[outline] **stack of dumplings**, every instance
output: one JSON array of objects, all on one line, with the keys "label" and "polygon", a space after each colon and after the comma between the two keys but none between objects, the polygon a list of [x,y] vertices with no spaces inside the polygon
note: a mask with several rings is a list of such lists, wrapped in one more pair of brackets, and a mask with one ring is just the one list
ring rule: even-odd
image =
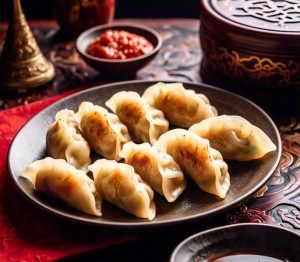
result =
[{"label": "stack of dumplings", "polygon": [[[112,112],[90,102],[82,102],[77,113],[67,109],[57,112],[54,122],[49,126],[46,136],[46,144],[49,157],[33,162],[22,172],[21,177],[28,179],[37,190],[57,199],[74,208],[89,215],[102,216],[102,201],[106,201],[139,218],[151,220],[156,216],[154,197],[155,192],[163,197],[166,202],[175,202],[188,186],[187,181],[188,176],[202,191],[216,196],[216,200],[225,198],[230,188],[230,177],[225,159],[241,161],[247,161],[261,158],[271,151],[275,151],[276,147],[264,132],[240,116],[218,115],[216,108],[211,105],[207,97],[202,94],[196,94],[194,90],[188,90],[180,83],[166,84],[160,82],[146,89],[142,96],[132,91],[122,91],[113,95],[105,104]],[[92,164],[90,153],[91,149],[99,155],[98,159]],[[169,125],[177,127],[169,131]],[[91,172],[93,179],[88,176]]]}]

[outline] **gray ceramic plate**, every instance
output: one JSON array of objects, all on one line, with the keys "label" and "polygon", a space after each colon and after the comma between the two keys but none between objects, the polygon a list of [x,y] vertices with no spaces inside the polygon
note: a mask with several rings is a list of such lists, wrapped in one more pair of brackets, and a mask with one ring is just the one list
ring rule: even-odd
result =
[{"label": "gray ceramic plate", "polygon": [[174,250],[171,257],[170,262],[190,262],[195,261],[199,262],[203,261],[207,261],[220,254],[239,250],[247,251],[250,253],[265,255],[277,258],[281,261],[293,262],[300,261],[300,235],[289,230],[284,229],[280,227],[262,224],[251,224],[240,224],[232,225],[211,229],[194,235],[181,242]]},{"label": "gray ceramic plate", "polygon": [[231,114],[240,115],[259,127],[268,135],[278,148],[276,152],[271,153],[259,160],[247,162],[228,162],[231,179],[231,186],[226,198],[222,200],[203,192],[190,181],[187,189],[175,203],[169,203],[156,194],[155,199],[157,210],[157,215],[153,222],[136,218],[104,202],[102,218],[93,217],[69,208],[38,193],[25,181],[19,178],[20,173],[27,165],[38,159],[44,158],[46,154],[45,136],[48,125],[53,122],[56,112],[65,108],[77,110],[80,103],[86,100],[102,106],[115,93],[122,90],[132,90],[142,94],[145,89],[156,82],[146,81],[128,81],[96,87],[76,94],[66,98],[54,104],[42,111],[30,120],[18,133],[11,146],[8,157],[8,166],[14,183],[25,198],[47,211],[65,218],[96,225],[126,227],[148,227],[169,224],[207,217],[224,211],[236,205],[252,195],[265,184],[279,163],[281,152],[281,145],[280,136],[275,125],[268,115],[253,103],[232,93],[206,85],[200,84],[185,83],[186,88],[195,90],[206,95],[221,114]]}]

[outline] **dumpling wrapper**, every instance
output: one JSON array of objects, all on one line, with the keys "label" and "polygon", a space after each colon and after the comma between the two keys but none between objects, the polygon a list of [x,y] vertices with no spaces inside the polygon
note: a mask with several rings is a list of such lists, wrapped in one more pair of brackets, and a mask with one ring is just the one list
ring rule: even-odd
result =
[{"label": "dumpling wrapper", "polygon": [[222,155],[216,150],[210,147],[209,141],[183,129],[174,129],[163,134],[155,144],[158,149],[171,155],[181,168],[185,174],[192,178],[199,187],[204,191],[218,196],[221,198],[225,198],[230,186],[230,178],[227,165],[223,160]]},{"label": "dumpling wrapper", "polygon": [[106,200],[124,210],[140,218],[145,218],[151,220],[156,216],[156,208],[153,201],[154,193],[150,187],[141,179],[139,175],[135,173],[134,168],[129,165],[123,163],[119,163],[113,160],[101,159],[89,166],[89,170],[93,173],[96,189],[101,196]]},{"label": "dumpling wrapper", "polygon": [[77,114],[80,120],[80,128],[83,136],[88,142],[91,147],[98,153],[107,159],[116,160],[120,160],[119,153],[123,145],[123,144],[131,140],[128,131],[127,127],[121,123],[117,115],[110,113],[105,109],[99,106],[93,104],[89,102],[82,102],[80,106]]},{"label": "dumpling wrapper", "polygon": [[147,142],[152,144],[158,139],[160,135],[168,131],[169,125],[168,121],[165,118],[163,112],[148,105],[140,96],[137,92],[129,91],[122,91],[113,95],[105,104],[109,108],[119,117],[120,121],[126,125],[133,140],[137,142]]},{"label": "dumpling wrapper", "polygon": [[64,160],[47,157],[47,158],[33,162],[22,172],[21,176],[29,180],[37,190],[50,196],[61,200],[70,206],[85,213],[96,216],[101,216],[101,198],[97,192],[93,181],[86,175],[84,171],[78,170],[69,164]]},{"label": "dumpling wrapper", "polygon": [[226,159],[244,161],[259,159],[268,153],[277,149],[275,145],[267,135],[259,128],[253,125],[249,121],[239,116],[223,115],[210,118],[192,126],[189,131],[194,133],[201,137],[208,139],[210,142],[211,146],[221,152],[222,156]]},{"label": "dumpling wrapper", "polygon": [[170,123],[179,127],[187,128],[194,124],[199,122],[207,118],[217,115],[217,111],[210,103],[208,99],[205,95],[201,94],[196,94],[194,90],[188,90],[184,88],[183,84],[179,83],[175,83],[167,84],[160,82],[146,89],[142,97],[149,105],[162,111],[167,119]]},{"label": "dumpling wrapper", "polygon": [[134,167],[135,171],[140,175],[143,180],[151,186],[151,188],[166,198],[170,202],[174,202],[185,189],[186,187],[186,180],[180,167],[169,154],[159,151],[155,146],[151,147],[150,143],[145,143],[137,145],[132,142],[127,142],[123,147],[120,156],[125,159],[125,163],[130,165]]},{"label": "dumpling wrapper", "polygon": [[56,159],[64,159],[70,164],[77,168],[82,170],[86,172],[88,171],[87,167],[91,164],[90,153],[90,148],[87,142],[80,133],[78,123],[76,116],[74,112],[70,110],[65,109],[56,113],[55,122],[50,125],[47,130],[46,139],[46,143],[47,147],[48,155]]}]

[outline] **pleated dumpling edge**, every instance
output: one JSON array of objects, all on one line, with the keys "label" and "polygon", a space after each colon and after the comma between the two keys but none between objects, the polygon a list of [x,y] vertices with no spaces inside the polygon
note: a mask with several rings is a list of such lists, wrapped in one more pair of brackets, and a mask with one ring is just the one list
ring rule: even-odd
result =
[{"label": "pleated dumpling edge", "polygon": [[93,173],[96,189],[101,196],[106,200],[124,210],[140,218],[145,218],[151,220],[156,216],[156,207],[153,200],[154,196],[154,193],[150,186],[143,181],[138,174],[136,174],[133,167],[123,163],[119,163],[114,160],[101,159],[96,161],[91,165],[89,166],[89,170]]},{"label": "pleated dumpling edge", "polygon": [[224,199],[230,187],[230,177],[228,171],[228,166],[224,161],[221,154],[216,150],[210,147],[209,141],[198,136],[184,129],[174,129],[163,134],[155,144],[158,149],[171,155],[182,169],[184,173],[194,180],[197,185],[205,192],[219,196],[219,197]]},{"label": "pleated dumpling edge", "polygon": [[47,158],[36,161],[26,167],[20,176],[29,180],[37,190],[48,195],[48,196],[57,198],[74,208],[91,215],[97,216],[101,216],[101,198],[97,192],[93,181],[86,175],[84,171],[78,170],[64,160],[47,157]]}]

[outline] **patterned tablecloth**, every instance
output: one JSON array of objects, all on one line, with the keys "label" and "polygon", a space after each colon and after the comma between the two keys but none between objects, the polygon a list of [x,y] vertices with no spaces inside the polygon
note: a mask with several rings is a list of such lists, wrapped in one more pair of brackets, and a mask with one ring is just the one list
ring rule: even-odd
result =
[{"label": "patterned tablecloth", "polygon": [[[292,229],[300,233],[300,122],[292,113],[290,119],[285,119],[284,124],[279,124],[279,119],[275,119],[281,132],[283,147],[282,159],[278,168],[266,185],[252,198],[238,207],[209,221],[204,221],[188,228],[178,227],[176,237],[172,238],[170,244],[160,244],[160,250],[164,250],[166,258],[176,242],[185,237],[202,229],[229,223],[250,222],[273,224]],[[201,82],[200,72],[201,50],[199,46],[199,37],[198,32],[199,24],[198,20],[190,20],[174,19],[172,20],[136,20],[132,21],[152,27],[160,33],[164,42],[161,52],[151,63],[137,74],[136,79],[167,79],[171,80]],[[57,74],[55,80],[49,86],[34,91],[30,94],[17,97],[1,96],[0,109],[4,109],[48,97],[79,86],[94,86],[109,81],[87,66],[80,58],[74,47],[74,41],[63,41],[54,22],[31,22],[32,29],[43,51],[55,65]],[[0,37],[4,37],[5,28],[4,24],[0,28]],[[151,242],[156,249],[157,242],[149,240],[144,240],[147,245]],[[170,230],[166,229],[166,237],[170,238]]]}]

